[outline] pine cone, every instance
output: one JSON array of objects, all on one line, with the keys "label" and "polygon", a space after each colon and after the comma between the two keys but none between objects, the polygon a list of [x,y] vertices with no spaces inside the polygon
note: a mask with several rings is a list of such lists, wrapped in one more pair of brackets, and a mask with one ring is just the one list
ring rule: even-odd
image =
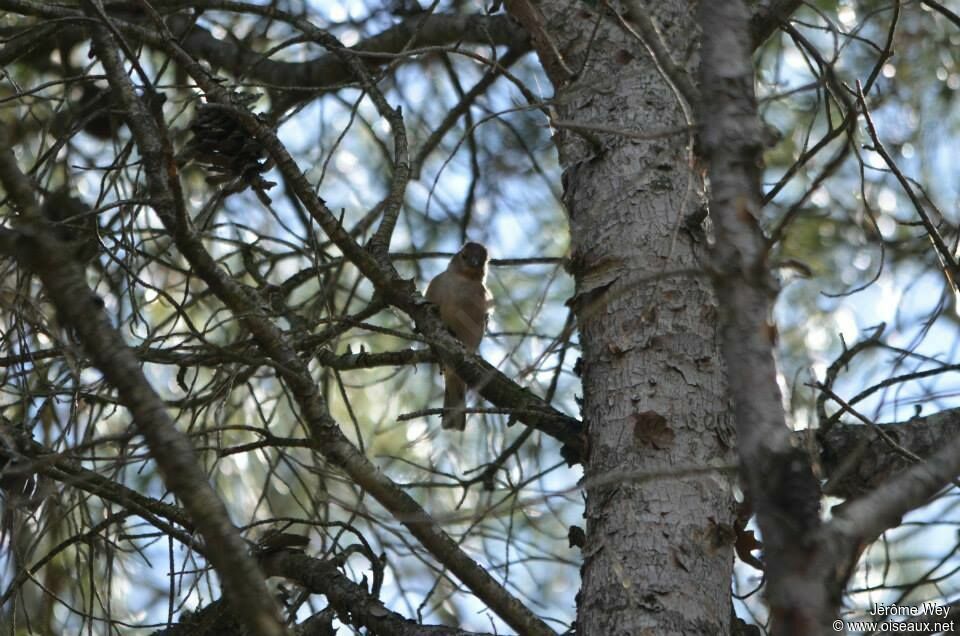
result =
[{"label": "pine cone", "polygon": [[[261,175],[269,169],[269,164],[266,160],[267,154],[261,143],[249,135],[233,112],[218,104],[206,103],[198,105],[196,117],[189,127],[193,135],[184,152],[212,173],[206,180],[210,185],[235,180],[253,189],[258,198],[267,206],[271,201],[265,192],[277,184],[264,179]],[[231,93],[231,101],[235,107],[245,109],[257,99],[258,94]],[[258,114],[259,121],[265,121]]]}]

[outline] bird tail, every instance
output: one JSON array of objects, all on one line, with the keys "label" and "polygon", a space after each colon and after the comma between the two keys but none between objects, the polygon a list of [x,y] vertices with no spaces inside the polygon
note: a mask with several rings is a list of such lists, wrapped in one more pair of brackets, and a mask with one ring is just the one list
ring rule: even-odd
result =
[{"label": "bird tail", "polygon": [[465,430],[466,414],[464,410],[466,406],[466,385],[451,368],[444,368],[445,380],[445,390],[443,406],[445,410],[442,420],[442,428],[447,429]]}]

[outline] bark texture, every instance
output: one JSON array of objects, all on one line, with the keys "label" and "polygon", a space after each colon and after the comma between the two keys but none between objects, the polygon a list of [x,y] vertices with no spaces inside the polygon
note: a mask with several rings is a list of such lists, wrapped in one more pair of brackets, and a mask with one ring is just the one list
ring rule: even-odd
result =
[{"label": "bark texture", "polygon": [[[556,89],[556,118],[562,122],[555,136],[564,172],[564,187],[572,234],[572,269],[577,283],[574,303],[583,350],[584,420],[588,427],[589,453],[586,463],[587,532],[578,619],[580,635],[729,634],[734,502],[731,473],[733,443],[723,367],[716,341],[716,307],[709,280],[697,274],[705,248],[701,228],[683,221],[703,206],[704,182],[694,158],[688,97],[697,66],[697,24],[690,2],[652,3],[629,14],[645,21],[643,28],[606,10],[600,15],[585,3],[556,1],[538,3],[512,2],[508,9],[524,24]],[[642,135],[625,136],[604,130],[628,130]]]}]

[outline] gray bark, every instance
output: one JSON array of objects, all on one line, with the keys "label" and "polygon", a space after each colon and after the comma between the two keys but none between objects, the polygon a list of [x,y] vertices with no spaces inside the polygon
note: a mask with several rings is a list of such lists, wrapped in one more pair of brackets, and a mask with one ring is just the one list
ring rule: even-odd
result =
[{"label": "gray bark", "polygon": [[[556,133],[572,236],[572,267],[577,287],[574,303],[583,350],[584,420],[588,427],[589,453],[586,463],[587,531],[578,619],[580,635],[725,634],[729,632],[734,504],[732,435],[724,374],[715,332],[716,305],[708,279],[697,274],[706,245],[699,227],[687,228],[683,220],[702,207],[705,185],[694,156],[688,98],[697,66],[697,24],[686,2],[653,3],[630,14],[649,21],[640,29],[606,11],[591,41],[598,15],[584,3],[556,0],[535,5],[515,1],[508,8],[526,26],[557,91],[556,117],[565,124]],[[630,136],[603,132],[614,129],[642,133]],[[654,43],[640,33],[663,39]]]}]

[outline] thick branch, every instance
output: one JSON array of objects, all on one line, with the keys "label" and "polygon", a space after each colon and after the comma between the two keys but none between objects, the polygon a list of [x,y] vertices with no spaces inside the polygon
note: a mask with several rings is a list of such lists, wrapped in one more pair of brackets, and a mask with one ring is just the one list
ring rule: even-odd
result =
[{"label": "thick branch", "polygon": [[[819,436],[821,466],[828,481],[828,494],[847,499],[851,499],[869,492],[901,471],[916,463],[899,453],[892,452],[889,446],[871,426],[837,423],[826,434]],[[914,417],[904,422],[878,424],[879,428],[898,445],[913,455],[925,458],[931,457],[943,447],[944,440],[960,439],[960,409],[951,409],[925,417]]]},{"label": "thick branch", "polygon": [[[915,462],[893,475],[859,498],[850,500],[837,510],[829,523],[825,525],[818,539],[823,555],[821,563],[849,562],[860,554],[861,547],[872,541],[884,531],[899,524],[904,514],[925,504],[942,489],[952,483],[960,472],[960,437],[948,431],[957,428],[958,409],[932,415],[924,420],[918,419],[899,425],[882,427],[887,434],[897,436],[897,442],[903,445],[907,436],[912,443],[905,446],[919,456],[927,455],[923,462]],[[889,472],[898,468],[893,458],[889,457],[883,463]],[[835,426],[828,439],[842,434],[843,427]],[[902,455],[895,455],[897,459],[903,460]]]},{"label": "thick branch", "polygon": [[718,236],[713,251],[714,278],[719,301],[722,344],[734,405],[741,469],[764,539],[768,593],[775,633],[801,635],[822,633],[834,612],[823,584],[807,571],[814,545],[810,539],[819,526],[819,488],[805,453],[793,445],[784,417],[773,354],[773,330],[768,322],[776,287],[766,263],[766,244],[758,220],[762,209],[760,175],[762,145],[753,86],[753,76],[746,10],[741,0],[700,3],[700,21],[703,31],[701,74],[701,142],[708,163],[711,189],[710,208]]},{"label": "thick branch", "polygon": [[[504,15],[491,16],[477,15],[430,15],[410,18],[353,46],[350,50],[368,53],[384,53],[386,57],[364,56],[364,61],[371,66],[393,61],[391,55],[412,48],[444,45],[462,42],[507,46],[518,51],[528,51],[530,46],[527,33],[517,24]],[[314,91],[334,88],[356,78],[341,58],[330,52],[306,62],[286,62],[262,59],[259,54],[223,40],[216,39],[206,30],[194,26],[183,41],[185,50],[195,57],[206,60],[235,74],[242,73],[246,76],[275,85]],[[181,36],[192,22],[186,16],[179,15],[168,19],[172,32]],[[192,3],[199,7],[205,3]]]}]

